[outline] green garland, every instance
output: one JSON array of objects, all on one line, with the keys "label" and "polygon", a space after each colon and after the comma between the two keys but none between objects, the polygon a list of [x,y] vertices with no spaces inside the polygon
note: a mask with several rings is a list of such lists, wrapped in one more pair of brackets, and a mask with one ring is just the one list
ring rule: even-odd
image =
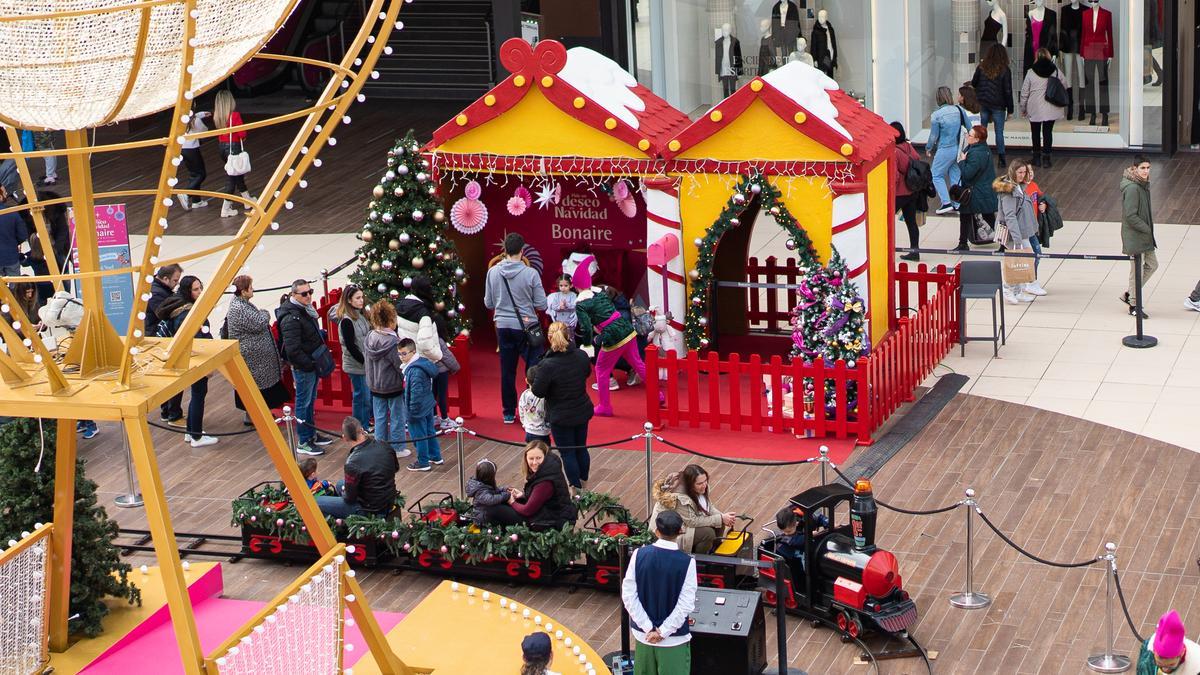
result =
[{"label": "green garland", "polygon": [[798,252],[800,267],[820,265],[812,241],[787,208],[778,189],[771,185],[763,174],[741,176],[730,199],[713,225],[708,228],[704,236],[695,241],[698,251],[695,269],[690,273],[689,304],[685,324],[685,338],[689,349],[699,349],[708,346],[708,317],[713,285],[713,267],[718,246],[723,235],[732,228],[741,225],[738,219],[755,197],[759,196],[762,205],[788,233],[791,244],[789,248]]},{"label": "green garland", "polygon": [[[580,514],[599,513],[630,526],[630,535],[611,537],[566,525],[560,530],[534,531],[524,525],[481,529],[453,524],[444,527],[408,513],[408,518],[364,516],[351,516],[345,519],[326,518],[336,538],[341,541],[377,540],[384,549],[394,556],[417,557],[426,552],[449,555],[454,554],[473,564],[496,558],[548,561],[561,566],[585,556],[604,560],[614,555],[620,543],[627,542],[635,548],[653,540],[645,524],[632,518],[613,496],[603,493],[583,491],[575,500]],[[251,526],[263,528],[273,535],[303,545],[312,541],[286,490],[277,484],[270,484],[243,494],[233,502],[232,525],[236,527]],[[471,504],[453,498],[446,504],[433,504],[424,509],[449,507],[461,514],[470,514]],[[404,495],[397,495],[398,509],[404,507]],[[285,508],[276,511],[273,504],[289,502]]]}]

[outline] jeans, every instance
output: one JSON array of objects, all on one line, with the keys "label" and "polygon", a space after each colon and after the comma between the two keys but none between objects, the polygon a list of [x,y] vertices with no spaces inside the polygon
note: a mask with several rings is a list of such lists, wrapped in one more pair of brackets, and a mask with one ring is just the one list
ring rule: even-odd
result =
[{"label": "jeans", "polygon": [[447,370],[446,372],[440,372],[433,380],[433,390],[440,417],[449,418],[448,397],[448,393],[450,374]]},{"label": "jeans", "polygon": [[1044,154],[1047,156],[1051,155],[1053,148],[1053,130],[1055,122],[1052,120],[1045,122],[1030,122],[1031,127],[1033,150],[1035,156]]},{"label": "jeans", "polygon": [[315,497],[316,503],[320,511],[327,516],[335,518],[345,518],[363,513],[361,506],[357,503],[347,503],[342,496],[327,496],[324,495]]},{"label": "jeans", "polygon": [[208,389],[208,377],[202,377],[191,385],[187,421],[187,431],[193,440],[198,440],[203,434],[203,420],[206,396]]},{"label": "jeans", "polygon": [[[227,175],[227,179],[224,191],[225,193],[233,195],[248,191],[246,185],[244,175],[234,176]],[[220,151],[223,165],[227,160],[230,153],[230,145],[226,143],[219,143]],[[237,143],[239,151],[243,148],[242,143]]]},{"label": "jeans", "polygon": [[433,413],[422,417],[410,417],[408,423],[410,432],[414,439],[414,444],[417,451],[417,463],[423,467],[433,461],[442,461],[440,447],[438,438],[428,438],[435,433]]},{"label": "jeans", "polygon": [[994,123],[994,137],[997,154],[1004,156],[1005,152],[1004,130],[1006,117],[1006,111],[1003,109],[983,108],[981,112],[981,126],[987,129],[989,122]]},{"label": "jeans", "polygon": [[917,195],[908,195],[895,197],[895,209],[902,212],[908,235],[910,248],[919,248],[919,227],[917,221]]},{"label": "jeans", "polygon": [[160,406],[161,416],[166,421],[172,421],[177,420],[183,417],[182,404],[182,392],[170,398]]},{"label": "jeans", "polygon": [[15,263],[11,265],[0,265],[0,275],[14,277],[21,275],[21,267],[19,263]]},{"label": "jeans", "polygon": [[1035,255],[1035,283],[1036,281],[1036,276],[1042,253],[1042,246],[1037,234],[1029,238],[1029,242]]},{"label": "jeans", "polygon": [[497,328],[497,337],[500,357],[502,412],[504,416],[515,416],[518,398],[516,390],[516,371],[519,358],[524,360],[526,370],[537,364],[543,353],[543,347],[531,347],[524,332],[519,329]]},{"label": "jeans", "polygon": [[588,481],[590,473],[590,455],[587,444],[588,423],[580,425],[551,425],[551,431],[555,444],[562,458],[565,471],[569,485],[577,488],[581,488],[581,481]]},{"label": "jeans", "polygon": [[388,398],[373,395],[372,401],[375,425],[375,436],[377,440],[390,444],[393,450],[399,452],[405,447],[405,428],[407,421],[407,412],[402,393]]},{"label": "jeans", "polygon": [[295,404],[293,414],[298,418],[297,427],[297,435],[300,444],[306,444],[314,438],[315,432],[314,406],[319,379],[314,371],[304,371],[294,367],[292,369],[295,388]]},{"label": "jeans", "polygon": [[940,147],[936,150],[931,167],[933,178],[934,186],[942,205],[952,204],[949,192],[949,186],[958,184],[961,179],[961,172],[957,162],[958,147],[954,146]]},{"label": "jeans", "polygon": [[373,413],[372,396],[366,382],[365,374],[347,374],[352,388],[352,415],[366,428],[369,424]]},{"label": "jeans", "polygon": [[199,148],[183,148],[181,152],[184,164],[188,170],[189,174],[189,179],[184,188],[186,190],[194,190],[200,188],[207,175],[206,167],[201,153]]}]

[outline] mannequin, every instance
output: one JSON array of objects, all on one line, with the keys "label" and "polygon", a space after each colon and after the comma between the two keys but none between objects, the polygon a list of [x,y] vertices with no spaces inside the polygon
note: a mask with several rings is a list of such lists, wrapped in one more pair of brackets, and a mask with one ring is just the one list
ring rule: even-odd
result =
[{"label": "mannequin", "polygon": [[821,9],[817,15],[817,21],[813,28],[812,35],[812,56],[815,66],[831,78],[837,66],[837,58],[838,54],[836,36],[833,26],[829,23],[827,10]]},{"label": "mannequin", "polygon": [[1007,48],[1009,35],[1007,17],[1003,9],[998,5],[997,0],[985,0],[990,10],[983,24],[978,55],[980,60],[986,55],[992,44],[1001,44]]},{"label": "mannequin", "polygon": [[1048,48],[1053,56],[1057,56],[1059,52],[1059,40],[1058,17],[1056,12],[1045,7],[1045,0],[1034,0],[1034,5],[1029,11],[1025,21],[1026,27],[1026,34],[1024,44],[1023,72],[1027,74],[1034,62],[1037,50],[1042,47]]},{"label": "mannequin", "polygon": [[761,36],[758,57],[757,70],[756,74],[759,76],[765,75],[776,67],[778,63],[774,41],[771,29],[771,21],[768,19],[763,19],[760,23],[760,32]]},{"label": "mannequin", "polygon": [[721,26],[719,36],[714,43],[715,49],[715,73],[722,85],[723,97],[728,97],[736,90],[737,80],[742,71],[742,58],[739,40],[731,35],[731,25],[726,23]]},{"label": "mannequin", "polygon": [[1089,125],[1096,126],[1097,111],[1102,117],[1101,126],[1108,126],[1109,106],[1108,72],[1114,53],[1112,13],[1097,2],[1083,12],[1083,26],[1081,36],[1080,52],[1084,61],[1084,73],[1085,87],[1081,104],[1081,119],[1085,110],[1090,113]]},{"label": "mannequin", "polygon": [[782,48],[785,53],[777,54],[783,59],[801,33],[800,23],[801,9],[793,0],[779,0],[772,6],[771,17],[772,32],[777,47]]},{"label": "mannequin", "polygon": [[[1084,76],[1084,61],[1080,51],[1080,46],[1083,27],[1083,14],[1086,8],[1079,0],[1072,0],[1071,4],[1061,7],[1061,21],[1060,44],[1063,80],[1068,90],[1069,102],[1066,112],[1067,120],[1073,119],[1075,100],[1079,101],[1081,109],[1078,116],[1082,119],[1082,112]],[[1075,96],[1078,90],[1079,96]]]}]

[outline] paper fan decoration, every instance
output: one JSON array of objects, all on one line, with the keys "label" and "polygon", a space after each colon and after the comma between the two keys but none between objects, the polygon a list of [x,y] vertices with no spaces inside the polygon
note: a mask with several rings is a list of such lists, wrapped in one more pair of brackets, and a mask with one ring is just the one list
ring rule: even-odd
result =
[{"label": "paper fan decoration", "polygon": [[464,190],[464,194],[467,199],[478,200],[481,196],[482,192],[482,188],[478,181],[472,180],[467,183]]},{"label": "paper fan decoration", "polygon": [[616,200],[624,200],[630,198],[630,188],[628,183],[622,179],[617,182],[613,187],[612,193]]},{"label": "paper fan decoration", "polygon": [[543,273],[543,259],[541,253],[534,247],[526,243],[522,250],[522,255],[528,262],[531,267],[537,271],[539,275]]},{"label": "paper fan decoration", "polygon": [[469,198],[462,198],[455,202],[451,209],[450,216],[451,222],[455,229],[464,234],[470,235],[478,233],[485,227],[488,216],[487,210],[483,203],[477,199]]},{"label": "paper fan decoration", "polygon": [[509,214],[515,216],[521,216],[528,209],[528,205],[520,196],[514,196],[507,201],[506,206]]},{"label": "paper fan decoration", "polygon": [[533,205],[533,198],[531,193],[523,184],[517,186],[514,195],[524,201],[527,208]]},{"label": "paper fan decoration", "polygon": [[616,203],[620,211],[628,218],[633,218],[637,213],[637,208],[636,201],[631,197],[626,197],[622,199],[617,199]]}]

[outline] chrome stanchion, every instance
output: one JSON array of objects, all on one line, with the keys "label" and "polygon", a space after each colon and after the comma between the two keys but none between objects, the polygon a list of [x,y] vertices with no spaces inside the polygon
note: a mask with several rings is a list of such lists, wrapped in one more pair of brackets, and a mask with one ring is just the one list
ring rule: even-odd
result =
[{"label": "chrome stanchion", "polygon": [[116,506],[122,508],[131,508],[143,506],[143,499],[135,483],[135,475],[128,440],[126,436],[122,434],[123,447],[125,458],[128,490],[126,494],[117,496],[114,500]]},{"label": "chrome stanchion", "polygon": [[818,461],[821,465],[820,471],[821,473],[821,485],[827,485],[827,468],[830,462],[829,455],[829,450],[828,446],[822,445],[819,449],[820,456],[819,456]]},{"label": "chrome stanchion", "polygon": [[653,424],[647,421],[644,425],[644,431],[643,435],[644,441],[646,464],[646,498],[647,518],[648,520],[653,511],[652,485],[653,483],[652,471],[653,433]]},{"label": "chrome stanchion", "polygon": [[978,508],[977,503],[974,499],[975,491],[968,487],[965,492],[966,499],[961,503],[966,506],[966,547],[965,551],[966,585],[965,591],[951,595],[949,601],[952,606],[964,609],[978,609],[988,607],[992,600],[987,594],[976,592],[973,586],[973,564],[972,549],[973,521],[972,512]]},{"label": "chrome stanchion", "polygon": [[284,405],[282,408],[283,415],[281,419],[285,426],[285,436],[292,452],[294,461],[298,462],[298,456],[296,450],[296,438],[294,426],[296,419],[292,414],[292,407]]},{"label": "chrome stanchion", "polygon": [[465,485],[466,479],[465,475],[464,442],[464,436],[466,432],[464,425],[464,418],[460,416],[454,420],[455,424],[456,446],[458,457],[460,490],[459,495],[461,499],[466,499]]},{"label": "chrome stanchion", "polygon": [[1129,657],[1114,653],[1113,601],[1113,578],[1116,571],[1116,560],[1115,551],[1117,547],[1114,543],[1108,542],[1105,546],[1106,553],[1100,558],[1107,562],[1106,569],[1105,623],[1106,637],[1106,647],[1103,653],[1090,656],[1087,660],[1088,667],[1095,672],[1104,673],[1117,673],[1127,671],[1131,666],[1131,661]]}]

